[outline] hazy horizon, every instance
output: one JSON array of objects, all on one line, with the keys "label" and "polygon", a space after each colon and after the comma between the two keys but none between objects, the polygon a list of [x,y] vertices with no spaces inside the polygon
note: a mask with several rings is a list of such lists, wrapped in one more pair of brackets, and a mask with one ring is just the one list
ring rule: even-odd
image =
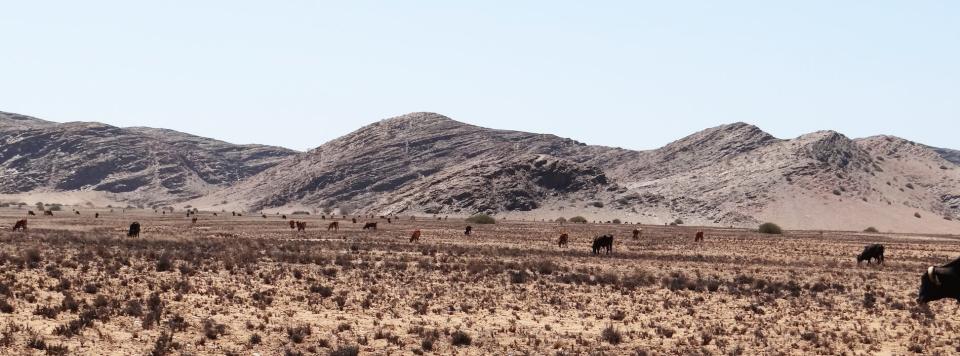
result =
[{"label": "hazy horizon", "polygon": [[53,121],[95,121],[118,126],[144,126],[166,128],[235,143],[257,143],[306,150],[379,120],[416,111],[433,111],[463,122],[491,128],[554,134],[590,144],[641,150],[656,148],[704,128],[742,120],[782,139],[820,130],[834,130],[853,138],[889,134],[936,147],[957,148],[952,134],[960,119],[960,45],[960,25],[954,19],[960,4],[876,2],[868,4],[735,2],[605,3],[552,2],[459,4],[432,2],[393,4],[358,1],[345,4],[303,1],[279,3],[231,2],[136,4],[118,1],[55,4],[28,2],[0,5],[0,33],[4,33],[5,55],[0,58],[0,109]]}]

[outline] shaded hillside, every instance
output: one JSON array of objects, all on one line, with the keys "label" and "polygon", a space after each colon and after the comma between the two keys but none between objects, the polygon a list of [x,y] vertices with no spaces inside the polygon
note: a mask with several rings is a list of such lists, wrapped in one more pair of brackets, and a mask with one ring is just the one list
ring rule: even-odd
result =
[{"label": "shaded hillside", "polygon": [[59,124],[15,114],[0,113],[0,189],[0,193],[16,193],[34,191],[65,191],[88,190],[118,194],[117,199],[143,203],[162,203],[194,198],[231,184],[260,172],[295,152],[288,149],[257,145],[236,145],[168,130],[141,128],[120,128],[98,123],[74,122]]}]

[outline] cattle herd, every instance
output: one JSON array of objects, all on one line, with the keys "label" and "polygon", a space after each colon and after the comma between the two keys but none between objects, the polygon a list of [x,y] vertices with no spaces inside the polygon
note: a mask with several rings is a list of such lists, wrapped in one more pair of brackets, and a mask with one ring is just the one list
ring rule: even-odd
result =
[{"label": "cattle herd", "polygon": [[[924,303],[946,298],[957,299],[960,303],[960,258],[942,266],[931,266],[922,274],[918,301]],[[855,257],[858,265],[862,262],[883,264],[885,248],[882,244],[871,244],[864,247],[863,251]],[[591,250],[594,255],[605,254],[609,255],[613,253],[614,237],[611,233],[594,237],[591,244]],[[141,226],[139,222],[134,222],[129,225],[127,236],[136,238],[140,236]],[[289,229],[295,229],[299,232],[305,232],[307,225],[306,221],[289,220]],[[17,232],[27,232],[27,219],[18,219],[13,226],[12,231]],[[556,244],[562,249],[568,247],[570,240],[569,234],[565,232],[560,234]],[[419,228],[410,233],[409,242],[418,242],[423,234]],[[694,242],[703,242],[705,236],[703,230],[697,230],[694,235]],[[332,221],[327,226],[328,231],[339,231],[340,227],[339,221]],[[377,222],[368,222],[363,225],[362,230],[377,230]],[[642,238],[642,229],[637,228],[632,230],[632,238],[636,240]],[[472,236],[474,228],[469,225],[464,228],[464,236]],[[194,215],[191,220],[192,224],[197,224],[198,218]],[[43,211],[44,215],[53,216],[52,211]],[[242,213],[233,212],[232,216],[242,217]],[[32,211],[27,211],[28,215],[33,216],[37,215]],[[392,223],[393,218],[384,217],[388,222]],[[356,224],[357,218],[349,220]],[[101,216],[97,212],[96,219]],[[192,216],[188,211],[187,217]],[[285,220],[287,215],[282,215]],[[77,216],[81,213],[76,211]],[[262,217],[267,218],[264,213]]]}]

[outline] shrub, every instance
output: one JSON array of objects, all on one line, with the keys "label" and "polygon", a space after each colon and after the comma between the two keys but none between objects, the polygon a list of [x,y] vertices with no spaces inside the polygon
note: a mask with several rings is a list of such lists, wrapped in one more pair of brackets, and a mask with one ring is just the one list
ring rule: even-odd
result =
[{"label": "shrub", "polygon": [[875,233],[879,232],[876,228],[871,226],[865,229],[864,232],[871,233]]},{"label": "shrub", "polygon": [[592,202],[590,205],[597,208],[603,208],[604,206],[605,205],[601,202],[597,201],[596,202]]},{"label": "shrub", "polygon": [[306,211],[295,211],[290,215],[310,215],[310,213]]},{"label": "shrub", "polygon": [[613,219],[612,222],[614,224],[620,224],[623,222],[619,219]]},{"label": "shrub", "polygon": [[758,232],[766,234],[782,234],[782,229],[778,225],[773,223],[767,222],[768,223],[761,224],[758,229]]},{"label": "shrub", "polygon": [[52,211],[62,211],[62,205],[58,204],[51,204],[47,210]]},{"label": "shrub", "polygon": [[356,346],[342,346],[335,350],[333,350],[328,354],[331,356],[355,356],[359,355],[359,348]]},{"label": "shrub", "polygon": [[163,272],[170,271],[172,267],[172,263],[168,255],[163,255],[161,256],[160,256],[156,263],[156,271],[159,272]]},{"label": "shrub", "polygon": [[451,344],[454,346],[468,346],[472,343],[472,338],[466,333],[462,331],[458,330],[451,334]]},{"label": "shrub", "polygon": [[613,345],[616,345],[622,342],[622,336],[620,332],[615,329],[612,325],[610,325],[602,331],[601,336],[603,340]]},{"label": "shrub", "polygon": [[921,214],[919,212],[915,212],[914,217],[919,218],[921,218]]},{"label": "shrub", "polygon": [[477,214],[475,215],[470,217],[465,220],[468,222],[478,224],[495,224],[496,222],[494,218],[486,214]]},{"label": "shrub", "polygon": [[676,225],[680,225],[684,224],[683,220],[679,219],[681,218],[676,218],[678,219],[675,219],[673,223]]},{"label": "shrub", "polygon": [[560,217],[556,219],[555,222],[559,223],[563,223],[567,222],[567,219],[563,218],[564,217]]},{"label": "shrub", "polygon": [[576,223],[585,224],[588,222],[587,219],[581,216],[576,216],[571,218],[568,220],[572,223]]}]

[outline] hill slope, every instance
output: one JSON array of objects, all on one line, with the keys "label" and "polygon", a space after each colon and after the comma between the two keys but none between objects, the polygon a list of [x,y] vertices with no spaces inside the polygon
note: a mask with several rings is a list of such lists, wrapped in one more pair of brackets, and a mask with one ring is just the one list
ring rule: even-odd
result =
[{"label": "hill slope", "polygon": [[120,128],[98,123],[76,122],[59,124],[25,116],[0,112],[0,193],[17,193],[39,191],[96,191],[112,195],[118,200],[150,204],[168,203],[197,197],[229,185],[269,168],[296,152],[283,148],[255,145],[236,145],[168,130],[145,128]]},{"label": "hill slope", "polygon": [[750,226],[772,219],[789,228],[858,229],[874,226],[882,230],[952,232],[960,226],[951,220],[960,213],[960,177],[958,167],[934,150],[893,137],[876,137],[854,140],[833,131],[816,132],[788,140],[775,138],[754,126],[742,123],[717,126],[691,135],[656,150],[636,151],[588,145],[550,135],[488,129],[461,123],[434,113],[413,113],[378,122],[285,161],[245,181],[189,203],[194,205],[236,209],[310,209],[377,214],[417,213],[467,215],[483,211],[518,218],[547,219],[578,214],[597,221],[618,220],[662,224],[678,219],[695,224]]}]

